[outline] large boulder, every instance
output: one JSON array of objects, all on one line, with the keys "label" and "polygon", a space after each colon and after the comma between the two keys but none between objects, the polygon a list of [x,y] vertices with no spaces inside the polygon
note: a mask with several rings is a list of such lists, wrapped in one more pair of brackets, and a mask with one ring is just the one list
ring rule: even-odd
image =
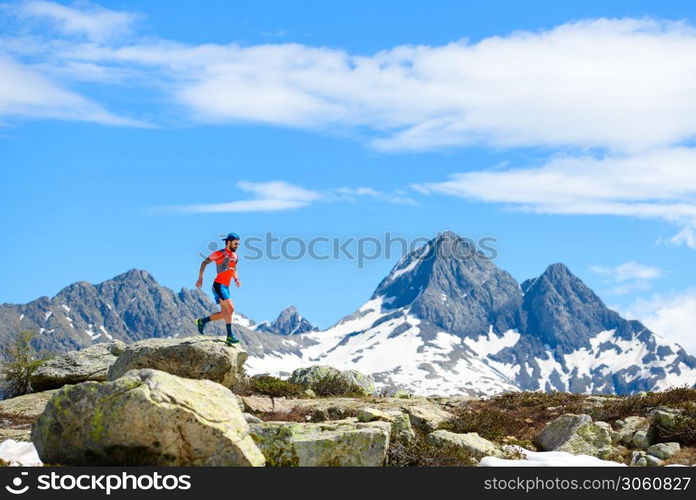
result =
[{"label": "large boulder", "polygon": [[604,422],[594,423],[589,415],[583,414],[572,414],[568,413],[560,416],[548,423],[535,439],[535,443],[542,451],[563,451],[577,455],[581,454],[601,457],[611,451],[612,439],[612,432],[610,426]]},{"label": "large boulder", "polygon": [[443,430],[438,430],[429,434],[427,438],[429,443],[441,449],[447,450],[451,453],[458,454],[465,457],[469,456],[479,460],[486,456],[493,456],[501,458],[503,454],[500,448],[494,443],[481,437],[475,432],[461,434]]},{"label": "large boulder", "polygon": [[251,434],[266,458],[267,465],[282,466],[379,466],[384,464],[388,447],[391,425],[387,422],[375,422],[363,423],[345,420],[323,423],[267,422],[250,424]]},{"label": "large boulder", "polygon": [[342,371],[329,366],[317,365],[294,370],[287,382],[301,385],[312,390],[319,395],[331,396],[350,395],[372,395],[375,391],[374,380],[370,375],[366,375],[354,370],[348,370]]},{"label": "large boulder", "polygon": [[42,391],[50,389],[55,389],[67,384],[74,384],[90,380],[97,381],[105,381],[110,367],[127,346],[124,342],[116,340],[111,342],[95,344],[80,351],[74,351],[53,357],[40,365],[33,373],[30,380],[33,391]]},{"label": "large boulder", "polygon": [[44,410],[48,402],[57,390],[50,390],[41,392],[28,394],[0,401],[0,442],[9,439],[13,439],[17,441],[30,441],[31,425]]},{"label": "large boulder", "polygon": [[235,395],[225,387],[212,381],[186,379],[154,369],[132,370],[113,382],[86,382],[72,386],[65,386],[56,392],[32,428],[31,437],[43,462],[71,465],[118,465],[199,466],[259,466],[264,464],[263,456],[249,434],[249,428],[240,410]]},{"label": "large boulder", "polygon": [[243,367],[248,355],[238,344],[231,346],[227,345],[223,338],[198,336],[175,339],[165,339],[155,338],[139,341],[128,346],[109,369],[108,380],[115,380],[131,369],[149,368],[163,371],[186,378],[197,379],[205,379],[220,383],[226,387],[231,387],[245,379]]}]

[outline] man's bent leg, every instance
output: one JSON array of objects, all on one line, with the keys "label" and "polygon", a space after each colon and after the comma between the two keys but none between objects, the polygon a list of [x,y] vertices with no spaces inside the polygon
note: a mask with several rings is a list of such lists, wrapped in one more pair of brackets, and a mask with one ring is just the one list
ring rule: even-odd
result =
[{"label": "man's bent leg", "polygon": [[235,336],[232,327],[232,319],[234,311],[234,306],[232,301],[229,299],[224,301],[221,301],[221,305],[225,316],[225,320],[227,333],[227,337],[226,341],[229,343],[238,343],[239,339]]}]

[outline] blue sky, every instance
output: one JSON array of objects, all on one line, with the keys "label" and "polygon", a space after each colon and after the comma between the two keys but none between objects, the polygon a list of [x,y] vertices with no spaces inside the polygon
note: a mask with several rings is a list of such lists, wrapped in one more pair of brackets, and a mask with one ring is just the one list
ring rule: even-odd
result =
[{"label": "blue sky", "polygon": [[[146,2],[63,3],[30,1],[0,3],[0,228],[4,235],[0,253],[0,302],[26,302],[80,280],[99,282],[133,267],[149,270],[161,283],[176,290],[194,285],[201,251],[222,232],[235,231],[246,237],[381,237],[386,232],[407,238],[430,237],[447,228],[470,238],[496,237],[497,264],[521,281],[539,274],[552,262],[564,262],[612,306],[694,351],[696,318],[696,151],[693,147],[696,122],[696,7],[688,2],[288,2]],[[399,256],[369,261],[361,270],[353,260],[241,260],[239,271],[244,287],[234,294],[238,310],[257,320],[270,318],[291,303],[318,326],[327,326],[363,303]]]}]

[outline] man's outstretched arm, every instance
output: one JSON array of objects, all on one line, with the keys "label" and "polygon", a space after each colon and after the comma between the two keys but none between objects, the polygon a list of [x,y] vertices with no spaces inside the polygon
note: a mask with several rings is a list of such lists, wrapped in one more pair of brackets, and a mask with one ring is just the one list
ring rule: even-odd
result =
[{"label": "man's outstretched arm", "polygon": [[206,258],[201,264],[199,270],[199,276],[196,285],[197,288],[201,288],[203,283],[203,278],[205,269],[207,265],[211,262],[210,258]]}]

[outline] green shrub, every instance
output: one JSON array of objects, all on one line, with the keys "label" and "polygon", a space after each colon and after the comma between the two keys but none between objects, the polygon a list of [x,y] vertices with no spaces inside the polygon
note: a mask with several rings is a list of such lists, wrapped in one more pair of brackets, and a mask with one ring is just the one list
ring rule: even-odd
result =
[{"label": "green shrub", "polygon": [[696,389],[684,386],[673,388],[665,391],[655,392],[649,392],[642,394],[637,394],[613,399],[607,402],[599,409],[593,411],[591,415],[594,420],[599,420],[606,421],[611,423],[618,419],[623,419],[628,416],[647,416],[650,410],[659,406],[688,410],[693,410],[696,404]]},{"label": "green shrub", "polygon": [[33,373],[47,358],[41,357],[32,346],[31,342],[35,335],[32,331],[19,331],[11,345],[2,348],[7,360],[2,366],[3,388],[6,397],[11,398],[32,392],[30,380]]},{"label": "green shrub", "polygon": [[675,418],[675,426],[669,430],[657,425],[654,426],[655,434],[654,441],[661,442],[668,442],[673,441],[678,442],[683,446],[696,446],[696,407],[693,406],[684,410],[683,413]]},{"label": "green shrub", "polygon": [[275,397],[303,397],[305,389],[300,385],[291,383],[273,376],[265,375],[252,376],[249,381],[250,387],[252,393],[260,394]]},{"label": "green shrub", "polygon": [[406,443],[402,441],[396,440],[390,443],[387,454],[386,465],[396,467],[409,467],[413,466],[428,467],[437,467],[472,466],[478,463],[474,457],[463,452],[432,445],[427,440],[426,436],[420,432],[416,432],[416,436],[410,441]]},{"label": "green shrub", "polygon": [[562,413],[583,413],[585,395],[561,392],[524,391],[504,393],[484,400],[473,401],[453,411],[454,417],[443,424],[441,428],[457,433],[477,432],[483,438],[500,443],[510,442],[510,436],[514,436],[519,443],[532,443],[534,436],[551,420]]},{"label": "green shrub", "polygon": [[340,374],[336,374],[328,373],[311,386],[317,396],[322,396],[326,397],[333,396],[360,397],[364,395],[361,388],[350,381]]}]

